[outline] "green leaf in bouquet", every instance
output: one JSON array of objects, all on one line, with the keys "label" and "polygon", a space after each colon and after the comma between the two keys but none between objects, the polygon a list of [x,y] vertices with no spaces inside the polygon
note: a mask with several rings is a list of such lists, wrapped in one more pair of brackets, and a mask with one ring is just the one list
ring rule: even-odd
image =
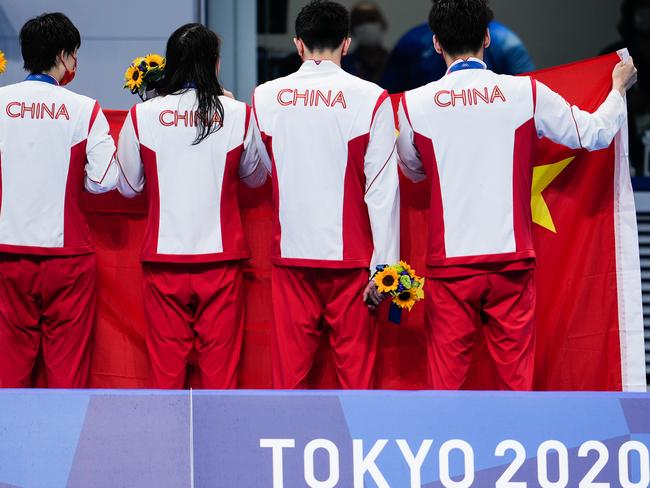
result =
[{"label": "green leaf in bouquet", "polygon": [[422,300],[424,297],[424,291],[422,287],[420,286],[415,289],[415,295],[417,299],[418,300]]},{"label": "green leaf in bouquet", "polygon": [[406,289],[410,289],[412,286],[412,281],[409,275],[404,275],[400,276],[400,282]]},{"label": "green leaf in bouquet", "polygon": [[161,67],[157,66],[158,67],[151,68],[147,70],[143,77],[145,83],[154,83],[160,81],[163,77],[164,71]]}]

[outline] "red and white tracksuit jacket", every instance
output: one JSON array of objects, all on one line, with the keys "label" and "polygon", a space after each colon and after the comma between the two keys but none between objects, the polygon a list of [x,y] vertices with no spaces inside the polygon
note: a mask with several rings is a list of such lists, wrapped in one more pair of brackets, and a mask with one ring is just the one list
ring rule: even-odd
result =
[{"label": "red and white tracksuit jacket", "polygon": [[[475,320],[481,312],[488,316],[488,326],[503,333],[490,344],[504,388],[528,389],[532,382],[534,289],[532,274],[534,259],[530,205],[533,151],[538,137],[545,137],[571,148],[600,149],[609,145],[625,119],[625,101],[617,91],[613,91],[593,115],[569,104],[546,86],[530,78],[498,75],[486,69],[482,60],[456,61],[443,79],[404,93],[399,110],[400,133],[397,144],[402,170],[413,181],[427,180],[431,187],[429,235],[426,257],[428,280],[428,326],[432,340],[431,349],[432,378],[436,388],[459,388],[464,380],[469,362]],[[509,272],[509,279],[481,276]],[[513,294],[522,299],[510,302]],[[509,333],[515,327],[524,329]]]},{"label": "red and white tracksuit jacket", "polygon": [[198,354],[198,369],[201,386],[205,388],[231,388],[236,386],[236,376],[242,340],[244,312],[243,282],[240,261],[251,256],[244,238],[237,198],[237,187],[240,179],[250,186],[262,185],[268,175],[263,165],[259,164],[250,110],[246,104],[221,96],[224,113],[221,127],[198,144],[193,144],[197,134],[197,99],[195,90],[191,88],[182,93],[155,98],[131,108],[121,132],[118,147],[118,160],[121,170],[119,189],[123,195],[132,196],[142,191],[146,182],[149,205],[148,221],[142,252],[145,275],[144,302],[148,320],[147,340],[155,386],[163,388],[183,388],[188,357],[193,348]]},{"label": "red and white tracksuit jacket", "polygon": [[54,387],[82,387],[86,385],[89,367],[89,339],[95,311],[95,263],[90,232],[81,209],[81,194],[85,189],[93,193],[101,193],[115,188],[118,172],[113,162],[115,146],[108,132],[108,123],[97,101],[62,88],[51,76],[29,75],[26,81],[0,88],[0,281],[0,387],[29,387],[31,372],[39,350],[42,346],[48,386]]},{"label": "red and white tracksuit jacket", "polygon": [[[360,294],[368,280],[368,269],[378,264],[391,264],[399,260],[399,195],[395,145],[395,128],[391,104],[387,93],[378,86],[348,74],[332,61],[305,61],[296,73],[261,85],[254,93],[253,108],[261,136],[260,156],[272,175],[275,210],[272,248],[275,328],[276,338],[274,378],[276,387],[289,388],[303,386],[320,336],[319,322],[324,319],[331,328],[330,341],[334,347],[342,387],[365,388],[370,384],[376,336]],[[331,282],[346,281],[347,286],[331,289]]]}]

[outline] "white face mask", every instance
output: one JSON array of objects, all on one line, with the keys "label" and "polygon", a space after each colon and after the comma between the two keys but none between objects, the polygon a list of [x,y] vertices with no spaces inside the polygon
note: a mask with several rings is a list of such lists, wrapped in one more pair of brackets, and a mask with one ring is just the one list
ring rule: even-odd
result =
[{"label": "white face mask", "polygon": [[355,27],[352,33],[352,36],[355,43],[360,46],[382,46],[384,40],[385,32],[382,24],[378,22],[374,22],[372,23],[367,23],[361,24]]}]

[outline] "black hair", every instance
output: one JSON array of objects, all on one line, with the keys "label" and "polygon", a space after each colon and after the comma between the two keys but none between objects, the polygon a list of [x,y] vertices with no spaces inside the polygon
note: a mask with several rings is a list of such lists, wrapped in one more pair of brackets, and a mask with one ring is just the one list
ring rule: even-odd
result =
[{"label": "black hair", "polygon": [[197,132],[193,145],[198,144],[222,127],[225,115],[223,106],[219,97],[225,93],[219,82],[216,71],[220,56],[220,40],[218,35],[201,24],[191,23],[178,28],[169,38],[166,48],[166,64],[159,91],[160,95],[166,95],[185,92],[195,87],[198,103],[196,120]]},{"label": "black hair", "polygon": [[457,55],[478,52],[483,45],[488,25],[494,17],[487,0],[433,0],[433,5],[429,17],[429,25],[444,50],[451,55]]},{"label": "black hair", "polygon": [[78,30],[66,15],[57,12],[55,13],[46,13],[27,21],[21,29],[19,36],[22,56],[24,61],[24,69],[32,73],[40,73],[49,70],[56,65],[58,56],[62,51],[66,54],[72,54],[81,46],[80,34]]},{"label": "black hair", "polygon": [[296,37],[304,42],[308,50],[332,50],[338,48],[349,35],[350,29],[350,16],[348,10],[342,5],[336,2],[321,0],[314,0],[302,8],[296,19],[295,26]]}]

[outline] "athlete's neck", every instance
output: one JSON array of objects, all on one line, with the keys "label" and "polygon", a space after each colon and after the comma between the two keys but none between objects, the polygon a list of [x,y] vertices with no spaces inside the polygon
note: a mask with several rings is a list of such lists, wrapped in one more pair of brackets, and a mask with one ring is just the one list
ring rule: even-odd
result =
[{"label": "athlete's neck", "polygon": [[58,63],[50,69],[41,73],[47,75],[53,78],[58,82],[60,82],[65,72],[60,63]]},{"label": "athlete's neck", "polygon": [[484,60],[484,50],[482,47],[481,50],[477,52],[472,53],[472,52],[465,53],[458,55],[451,55],[443,50],[442,54],[446,64],[448,68],[457,61],[461,60],[465,61],[470,58],[474,58],[478,59],[482,61]]},{"label": "athlete's neck", "polygon": [[303,62],[311,60],[317,62],[326,61],[330,61],[334,63],[339,66],[341,66],[342,54],[340,50],[334,51],[311,51],[305,50],[302,56]]}]

